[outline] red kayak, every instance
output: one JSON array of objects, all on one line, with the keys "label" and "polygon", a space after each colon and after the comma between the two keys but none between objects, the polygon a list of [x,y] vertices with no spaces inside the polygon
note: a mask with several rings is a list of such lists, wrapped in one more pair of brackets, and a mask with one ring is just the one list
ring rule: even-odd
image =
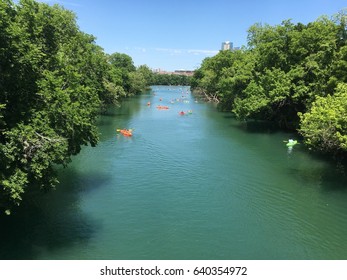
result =
[{"label": "red kayak", "polygon": [[127,137],[133,136],[132,135],[132,131],[130,130],[125,129],[121,129],[120,132],[121,134]]}]

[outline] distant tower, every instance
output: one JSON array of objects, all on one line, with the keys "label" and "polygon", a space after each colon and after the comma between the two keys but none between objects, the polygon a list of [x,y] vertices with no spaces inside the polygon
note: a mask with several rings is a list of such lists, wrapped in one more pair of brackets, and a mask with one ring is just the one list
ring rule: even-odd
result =
[{"label": "distant tower", "polygon": [[233,43],[229,41],[226,41],[222,43],[221,49],[222,51],[227,50],[232,50],[233,48]]}]

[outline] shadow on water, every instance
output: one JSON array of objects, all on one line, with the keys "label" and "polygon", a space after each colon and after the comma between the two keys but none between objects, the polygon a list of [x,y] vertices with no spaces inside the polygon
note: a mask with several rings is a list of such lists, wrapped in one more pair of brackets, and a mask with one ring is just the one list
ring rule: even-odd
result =
[{"label": "shadow on water", "polygon": [[[347,186],[346,181],[347,183],[347,177],[345,173],[341,173],[340,171],[337,171],[333,172],[325,172],[322,176],[322,191],[329,192],[333,191],[334,192],[344,192],[347,190]],[[346,166],[344,166],[345,170]]]},{"label": "shadow on water", "polygon": [[[272,134],[273,133],[283,132],[286,131],[277,124],[277,123],[269,121],[259,121],[247,120],[249,121],[244,121],[234,122],[232,125],[233,127],[246,131],[250,133],[268,133]],[[235,119],[235,117],[231,116],[225,116],[225,118]],[[289,131],[292,132],[294,131]]]},{"label": "shadow on water", "polygon": [[[295,148],[299,149],[301,153],[305,155],[301,158],[296,158],[295,162],[292,166],[288,167],[288,172],[290,176],[295,177],[304,186],[317,183],[323,192],[345,192],[347,189],[347,158],[340,155],[338,159],[330,155],[320,153],[311,151],[304,145],[301,145]],[[304,141],[301,135],[294,131],[287,131],[282,128],[276,123],[269,121],[237,121],[233,114],[227,114],[222,117],[230,120],[229,126],[237,129],[246,133],[263,135],[270,134],[272,135],[278,133],[294,139],[298,139],[300,144]],[[317,164],[313,166],[307,164],[307,160],[305,156],[314,160]]]},{"label": "shadow on water", "polygon": [[109,110],[104,112],[100,115],[102,116],[105,117],[118,117],[127,116],[128,114],[120,112],[117,112],[113,110],[111,110],[113,111]]},{"label": "shadow on water", "polygon": [[134,113],[138,113],[141,109],[141,103],[139,102],[134,102],[134,100],[140,101],[139,100],[146,95],[144,95],[138,96],[140,95],[137,95],[129,97],[128,98],[122,101],[122,105],[121,106],[115,105],[109,105],[106,109],[106,110],[101,113],[101,116],[110,117],[126,117],[133,116]]},{"label": "shadow on water", "polygon": [[73,246],[75,244],[86,243],[93,238],[101,226],[99,222],[89,216],[81,210],[80,204],[80,200],[82,193],[94,191],[96,187],[100,188],[110,179],[104,174],[94,173],[84,174],[80,174],[71,168],[62,171],[61,182],[55,191],[44,193],[28,193],[23,201],[22,205],[13,211],[10,216],[0,216],[0,259],[40,259],[40,253]]},{"label": "shadow on water", "polygon": [[[101,222],[91,217],[90,213],[85,212],[82,205],[83,199],[90,192],[96,191],[108,184],[111,179],[109,174],[102,171],[85,171],[77,169],[72,162],[67,168],[59,168],[58,170],[60,183],[55,190],[47,193],[29,190],[26,192],[20,207],[14,209],[12,214],[9,216],[0,215],[0,259],[39,259],[48,254],[44,253],[64,250],[82,243],[88,244],[92,238],[94,238],[102,228]],[[114,125],[120,120],[126,122],[129,116],[140,109],[140,102],[135,103],[135,110],[133,103],[128,100],[137,98],[137,96],[123,102],[122,107],[110,106],[106,112],[98,119],[98,127]],[[107,131],[102,133],[100,141],[104,141],[115,136],[115,131]],[[74,160],[77,161],[81,158],[81,154]],[[47,255],[55,255],[53,252]]]},{"label": "shadow on water", "polygon": [[317,186],[324,192],[347,192],[347,161],[345,158],[341,158],[337,159],[328,155],[321,154],[317,152],[312,152],[306,149],[306,152],[310,158],[314,159],[315,162],[320,163],[316,166],[305,165],[298,162],[297,166],[293,166],[289,169],[289,173],[294,176],[304,184],[302,185],[308,185],[315,182],[320,184],[314,184]]}]

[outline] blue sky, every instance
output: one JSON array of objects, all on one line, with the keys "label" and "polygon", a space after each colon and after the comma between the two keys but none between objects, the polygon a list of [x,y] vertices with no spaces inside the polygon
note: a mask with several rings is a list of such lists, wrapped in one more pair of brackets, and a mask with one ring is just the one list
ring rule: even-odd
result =
[{"label": "blue sky", "polygon": [[96,42],[108,53],[118,52],[125,53],[131,56],[136,66],[145,64],[152,68],[158,68],[169,71],[180,69],[193,70],[198,67],[205,57],[215,55],[220,48],[223,41],[231,41],[236,46],[247,45],[247,29],[255,23],[280,24],[283,20],[290,19],[294,22],[308,23],[315,20],[322,15],[330,16],[347,7],[347,0],[290,0],[286,1],[276,0],[171,0],[47,0],[40,0],[49,4],[57,3],[76,13],[78,24],[81,30],[97,37]]}]

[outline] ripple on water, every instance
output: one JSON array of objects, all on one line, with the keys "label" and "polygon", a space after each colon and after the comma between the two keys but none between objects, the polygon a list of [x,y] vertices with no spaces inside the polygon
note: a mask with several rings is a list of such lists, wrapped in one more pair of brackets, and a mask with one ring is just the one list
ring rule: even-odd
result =
[{"label": "ripple on water", "polygon": [[[159,102],[159,94],[163,104],[182,94],[178,87],[157,87],[157,95],[146,95],[127,100],[123,107],[100,118],[101,143],[95,148],[85,147],[79,155],[73,158],[71,165],[61,173],[58,191],[36,201],[35,210],[28,211],[18,219],[18,224],[28,224],[31,232],[38,236],[32,244],[28,241],[28,230],[16,235],[15,226],[2,227],[10,232],[0,233],[0,237],[15,238],[8,244],[26,244],[20,251],[19,246],[10,246],[18,250],[11,255],[29,256],[33,258],[94,259],[341,259],[347,258],[347,223],[346,191],[342,186],[347,180],[326,175],[334,170],[322,161],[314,159],[300,146],[288,154],[282,139],[289,139],[286,133],[246,129],[226,114],[218,112],[212,105],[194,102],[169,104],[170,110],[159,111],[155,107]],[[133,137],[123,137],[114,131],[120,127],[134,128]],[[178,111],[193,109],[193,115],[179,116]],[[40,213],[39,222],[30,221],[31,213]],[[0,247],[8,248],[3,240]],[[150,99],[152,106],[145,106]],[[48,225],[45,231],[43,225]]]}]

